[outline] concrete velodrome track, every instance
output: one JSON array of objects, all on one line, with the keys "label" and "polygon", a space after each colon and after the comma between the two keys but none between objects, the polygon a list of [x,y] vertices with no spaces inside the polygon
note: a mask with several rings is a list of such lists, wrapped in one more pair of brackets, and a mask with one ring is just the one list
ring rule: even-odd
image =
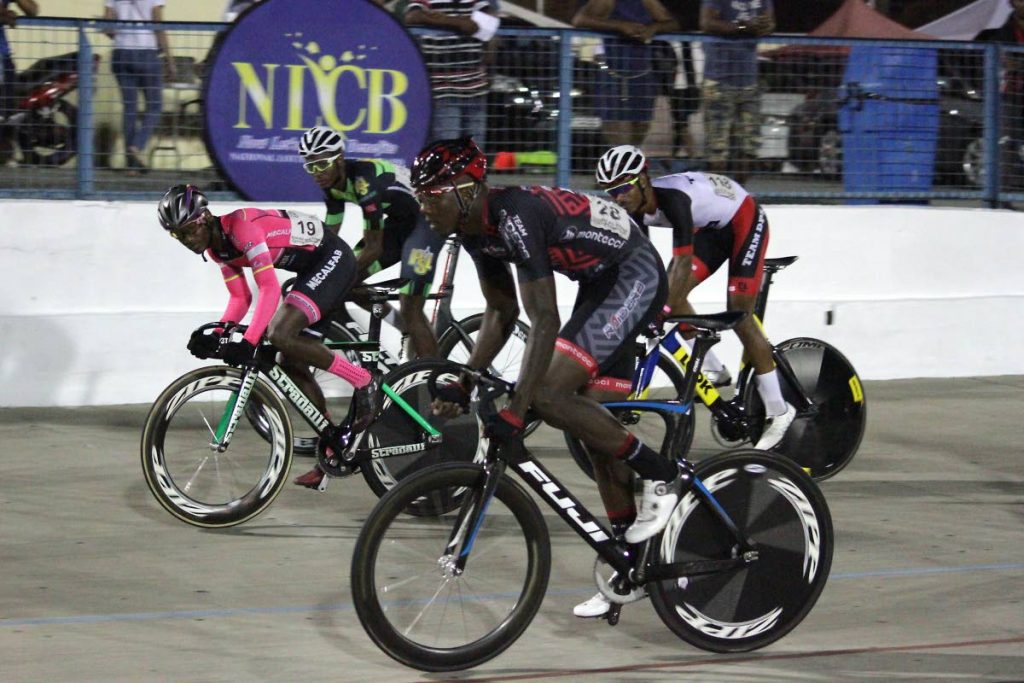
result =
[{"label": "concrete velodrome track", "polygon": [[[869,409],[867,433],[855,462],[823,487],[832,509],[837,543],[831,578],[815,609],[795,631],[765,650],[731,657],[699,651],[672,636],[645,602],[625,607],[619,626],[573,618],[570,607],[593,594],[591,551],[552,516],[553,566],[549,594],[526,634],[502,655],[476,670],[450,675],[422,675],[390,660],[371,643],[356,620],[347,583],[353,541],[375,498],[360,478],[335,482],[323,495],[290,486],[264,515],[241,527],[215,533],[185,526],[161,509],[148,492],[138,462],[138,443],[146,408],[0,409],[0,681],[56,681],[554,681],[1010,681],[1024,681],[1024,431],[1024,377],[866,382]],[[596,509],[596,495],[561,447],[561,436],[544,428],[528,442],[566,483]],[[698,425],[697,455],[711,451],[706,429]],[[299,459],[292,474],[303,471],[308,461]]]}]

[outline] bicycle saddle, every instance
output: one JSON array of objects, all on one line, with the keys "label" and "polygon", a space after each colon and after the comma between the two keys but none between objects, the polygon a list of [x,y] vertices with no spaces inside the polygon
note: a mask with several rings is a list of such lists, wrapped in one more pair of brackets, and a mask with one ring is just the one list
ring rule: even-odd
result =
[{"label": "bicycle saddle", "polygon": [[777,272],[793,264],[800,257],[796,256],[787,256],[789,257],[766,258],[764,262],[764,271],[773,273]]},{"label": "bicycle saddle", "polygon": [[385,301],[394,298],[399,290],[409,282],[409,278],[396,278],[394,279],[371,283],[360,283],[353,287],[353,290],[361,290],[364,295],[369,297],[371,301]]},{"label": "bicycle saddle", "polygon": [[718,332],[734,328],[738,324],[746,317],[745,311],[726,311],[721,313],[702,315],[688,315],[667,317],[664,322],[687,324],[695,328]]}]

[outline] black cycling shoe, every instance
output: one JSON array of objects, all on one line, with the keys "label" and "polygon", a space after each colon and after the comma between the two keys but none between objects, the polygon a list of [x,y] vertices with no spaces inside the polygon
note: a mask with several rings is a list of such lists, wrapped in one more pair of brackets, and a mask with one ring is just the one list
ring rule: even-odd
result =
[{"label": "black cycling shoe", "polygon": [[383,376],[379,371],[371,371],[371,378],[369,383],[363,387],[355,390],[353,396],[353,400],[355,407],[355,417],[351,426],[352,433],[362,432],[370,426],[377,418],[382,408],[383,400],[383,393],[381,388]]}]

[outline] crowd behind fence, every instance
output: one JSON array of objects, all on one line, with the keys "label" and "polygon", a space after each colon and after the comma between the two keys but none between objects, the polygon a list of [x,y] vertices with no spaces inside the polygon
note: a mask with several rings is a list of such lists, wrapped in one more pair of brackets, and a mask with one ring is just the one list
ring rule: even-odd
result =
[{"label": "crowd behind fence", "polygon": [[[641,142],[656,174],[709,168],[709,151],[716,145],[729,147],[723,171],[738,176],[765,201],[846,202],[965,200],[991,206],[1024,200],[1024,72],[1024,49],[1005,45],[955,42],[818,39],[796,36],[766,36],[757,42],[757,82],[752,92],[754,138],[745,141],[738,125],[729,139],[708,139],[711,83],[702,76],[707,50],[723,40],[699,34],[667,34],[626,60],[611,51],[601,35],[572,29],[501,29],[489,52],[490,91],[486,101],[487,153],[494,184],[551,184],[593,190],[593,168],[600,153],[616,140],[611,122],[625,117],[649,120]],[[99,198],[151,198],[171,184],[188,180],[230,197],[231,189],[208,156],[203,137],[203,76],[216,36],[228,25],[165,23],[175,67],[173,79],[165,76],[157,126],[142,154],[143,170],[125,167],[121,93],[111,71],[111,42],[103,32],[132,25],[91,20],[24,18],[8,33],[19,76],[0,123],[0,197]],[[56,83],[65,87],[49,106],[34,109],[24,100],[37,86]]]}]

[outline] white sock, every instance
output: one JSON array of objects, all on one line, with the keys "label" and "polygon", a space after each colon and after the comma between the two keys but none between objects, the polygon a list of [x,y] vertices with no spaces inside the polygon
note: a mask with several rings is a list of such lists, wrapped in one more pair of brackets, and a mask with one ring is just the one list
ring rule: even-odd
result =
[{"label": "white sock", "polygon": [[[724,363],[717,357],[712,349],[710,348],[705,356],[702,368],[703,372],[711,371],[712,372],[718,372],[724,369]],[[684,338],[683,341],[686,344],[692,355],[693,349],[693,341]]]},{"label": "white sock", "polygon": [[767,417],[774,417],[785,413],[787,409],[787,404],[782,396],[777,374],[777,370],[774,369],[767,373],[756,375],[758,392],[765,406],[766,414]]}]

